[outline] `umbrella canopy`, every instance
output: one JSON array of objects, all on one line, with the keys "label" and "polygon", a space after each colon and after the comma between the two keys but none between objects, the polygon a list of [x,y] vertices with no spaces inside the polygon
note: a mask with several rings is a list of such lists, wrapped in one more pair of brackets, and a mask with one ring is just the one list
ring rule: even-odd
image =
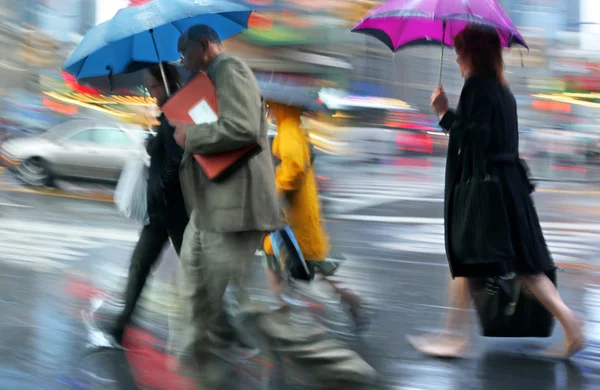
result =
[{"label": "umbrella canopy", "polygon": [[[131,73],[106,76],[102,76],[87,78],[81,78],[77,80],[78,84],[85,87],[90,87],[98,90],[102,93],[113,92],[133,93],[142,91],[146,88],[144,77],[144,71],[142,70]],[[188,81],[190,77],[190,72],[182,66],[175,64],[182,84]]]},{"label": "umbrella canopy", "polygon": [[388,46],[393,52],[409,45],[432,42],[438,42],[450,47],[453,45],[453,38],[469,24],[474,23],[495,29],[499,35],[502,43],[506,48],[516,43],[526,48],[527,44],[496,0],[390,0],[374,10],[355,26],[352,31],[370,35],[378,39]]},{"label": "umbrella canopy", "polygon": [[64,70],[80,79],[124,73],[134,72],[162,62],[178,60],[180,56],[177,49],[177,43],[181,34],[194,25],[205,24],[216,30],[221,39],[225,39],[246,29],[252,10],[246,6],[223,0],[154,0],[145,4],[120,10],[111,20],[96,26],[90,30],[65,63]]}]

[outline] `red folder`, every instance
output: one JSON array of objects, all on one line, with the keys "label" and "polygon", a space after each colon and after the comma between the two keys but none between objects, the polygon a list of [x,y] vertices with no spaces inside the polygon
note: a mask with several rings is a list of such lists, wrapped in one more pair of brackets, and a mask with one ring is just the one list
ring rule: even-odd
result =
[{"label": "red folder", "polygon": [[[204,100],[217,116],[218,114],[218,109],[216,89],[211,81],[206,74],[202,73],[195,77],[176,93],[163,105],[162,110],[171,124],[185,124],[192,125],[196,124],[190,115],[190,110]],[[217,154],[205,155],[194,154],[194,158],[209,179],[216,182],[224,180],[236,171],[252,157],[262,150],[258,143],[255,143],[236,150]]]}]

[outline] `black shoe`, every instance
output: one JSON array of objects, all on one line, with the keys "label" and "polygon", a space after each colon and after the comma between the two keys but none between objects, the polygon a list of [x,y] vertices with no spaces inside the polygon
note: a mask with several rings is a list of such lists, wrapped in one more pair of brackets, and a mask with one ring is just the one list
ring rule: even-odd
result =
[{"label": "black shoe", "polygon": [[109,332],[105,333],[105,338],[110,342],[111,346],[117,349],[125,349],[123,345],[123,343],[124,329],[120,328],[116,328]]}]

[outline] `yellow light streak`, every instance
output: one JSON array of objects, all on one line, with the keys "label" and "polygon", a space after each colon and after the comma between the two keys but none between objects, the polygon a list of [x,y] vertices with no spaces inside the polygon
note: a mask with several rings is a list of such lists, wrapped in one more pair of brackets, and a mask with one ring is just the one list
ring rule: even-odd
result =
[{"label": "yellow light streak", "polygon": [[547,94],[537,94],[532,96],[536,98],[556,101],[566,103],[578,105],[586,107],[596,108],[600,108],[600,103],[590,102],[575,99],[571,97],[561,95]]},{"label": "yellow light streak", "polygon": [[85,103],[107,105],[124,104],[126,105],[151,107],[156,105],[156,100],[152,98],[140,97],[136,96],[114,95],[109,96],[105,95],[101,95],[95,96],[78,92],[65,93],[65,97],[70,99],[79,101]]},{"label": "yellow light streak", "polygon": [[125,112],[117,110],[104,106],[98,106],[79,101],[77,100],[64,97],[56,93],[45,91],[42,93],[54,99],[64,102],[88,108],[94,110],[110,114],[119,117],[130,117],[136,115],[134,114]]},{"label": "yellow light streak", "polygon": [[564,92],[563,95],[574,98],[593,99],[600,99],[600,93],[592,93],[594,92],[588,93],[574,93]]}]

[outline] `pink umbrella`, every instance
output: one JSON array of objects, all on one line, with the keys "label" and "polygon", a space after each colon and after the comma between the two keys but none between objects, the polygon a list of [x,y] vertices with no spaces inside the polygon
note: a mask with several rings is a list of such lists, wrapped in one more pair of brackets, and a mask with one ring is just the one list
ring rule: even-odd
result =
[{"label": "pink umbrella", "polygon": [[[470,23],[474,23],[495,29],[500,37],[502,43],[506,48],[516,43],[528,49],[527,44],[496,0],[390,0],[371,12],[351,30],[372,36],[381,41],[394,52],[409,45],[437,42],[442,44],[441,58],[443,62],[444,46],[452,47],[454,37]],[[440,83],[441,85],[442,64],[440,64]]]}]

